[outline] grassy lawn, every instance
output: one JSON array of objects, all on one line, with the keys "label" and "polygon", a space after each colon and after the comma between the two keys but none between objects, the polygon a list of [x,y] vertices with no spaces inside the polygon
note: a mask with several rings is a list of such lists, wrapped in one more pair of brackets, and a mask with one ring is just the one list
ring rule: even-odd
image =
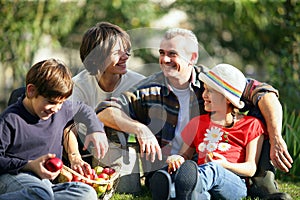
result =
[{"label": "grassy lawn", "polygon": [[[278,181],[280,190],[281,192],[285,192],[290,194],[294,200],[300,200],[300,182],[295,183],[293,182],[286,182]],[[111,200],[151,200],[151,195],[148,190],[145,186],[142,186],[142,190],[140,194],[138,195],[119,194],[114,194]]]},{"label": "grassy lawn", "polygon": [[299,200],[300,198],[300,182],[288,182],[278,181],[280,190],[281,192],[285,192],[291,195],[294,200]]}]

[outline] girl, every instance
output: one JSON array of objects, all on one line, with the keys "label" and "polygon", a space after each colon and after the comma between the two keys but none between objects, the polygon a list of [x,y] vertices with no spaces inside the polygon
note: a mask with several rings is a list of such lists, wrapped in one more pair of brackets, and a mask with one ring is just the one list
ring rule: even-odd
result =
[{"label": "girl", "polygon": [[[240,99],[246,83],[244,75],[236,68],[227,64],[219,64],[206,73],[200,73],[200,80],[204,82],[204,91],[203,95],[205,110],[209,113],[193,118],[187,125],[182,132],[184,143],[178,155],[170,156],[167,161],[169,164],[168,173],[176,172],[174,179],[177,199],[241,199],[247,195],[246,179],[255,174],[260,153],[264,137],[263,135],[266,131],[264,125],[256,118],[249,116],[245,116],[239,113],[239,109],[243,108],[244,104]],[[184,161],[187,159],[191,159],[195,151],[199,154],[197,164],[192,161]]]}]

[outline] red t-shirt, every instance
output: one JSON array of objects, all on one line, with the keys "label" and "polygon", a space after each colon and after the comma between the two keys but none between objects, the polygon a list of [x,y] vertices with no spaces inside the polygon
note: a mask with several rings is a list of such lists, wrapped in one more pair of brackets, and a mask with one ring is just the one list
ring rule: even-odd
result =
[{"label": "red t-shirt", "polygon": [[213,123],[210,119],[210,114],[201,115],[192,119],[187,125],[182,132],[182,137],[184,142],[194,148],[195,148],[198,154],[198,165],[203,164],[205,159],[206,154],[210,152],[215,152],[223,155],[229,162],[236,163],[241,163],[245,161],[246,149],[247,144],[254,139],[259,136],[267,132],[262,122],[255,118],[250,116],[245,116],[234,124],[234,126],[230,128],[224,128],[223,126]]}]

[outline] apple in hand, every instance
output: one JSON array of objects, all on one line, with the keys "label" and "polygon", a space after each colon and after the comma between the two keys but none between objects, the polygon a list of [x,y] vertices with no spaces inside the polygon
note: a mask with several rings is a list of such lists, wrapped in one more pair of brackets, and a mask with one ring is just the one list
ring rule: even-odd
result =
[{"label": "apple in hand", "polygon": [[56,157],[52,158],[50,158],[46,161],[44,167],[45,165],[45,167],[48,171],[55,172],[62,169],[63,165],[63,164],[62,160]]}]

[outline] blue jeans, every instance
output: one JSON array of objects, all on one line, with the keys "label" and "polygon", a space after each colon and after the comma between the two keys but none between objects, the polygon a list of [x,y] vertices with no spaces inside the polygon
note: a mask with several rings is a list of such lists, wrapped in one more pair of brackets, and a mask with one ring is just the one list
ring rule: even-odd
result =
[{"label": "blue jeans", "polygon": [[67,200],[72,199],[81,200],[97,200],[97,195],[94,189],[90,186],[84,183],[78,182],[69,182],[65,183],[53,184],[47,179],[41,179],[37,177],[30,173],[20,173],[16,175],[6,174],[0,175],[0,200],[35,200],[39,199],[44,200]]},{"label": "blue jeans", "polygon": [[201,199],[226,199],[230,200],[237,199],[241,199],[247,196],[247,188],[245,180],[241,178],[237,175],[232,172],[213,162],[210,162],[199,166],[198,165],[199,177],[198,181],[202,181],[202,189],[200,189],[198,197],[201,197]]}]

